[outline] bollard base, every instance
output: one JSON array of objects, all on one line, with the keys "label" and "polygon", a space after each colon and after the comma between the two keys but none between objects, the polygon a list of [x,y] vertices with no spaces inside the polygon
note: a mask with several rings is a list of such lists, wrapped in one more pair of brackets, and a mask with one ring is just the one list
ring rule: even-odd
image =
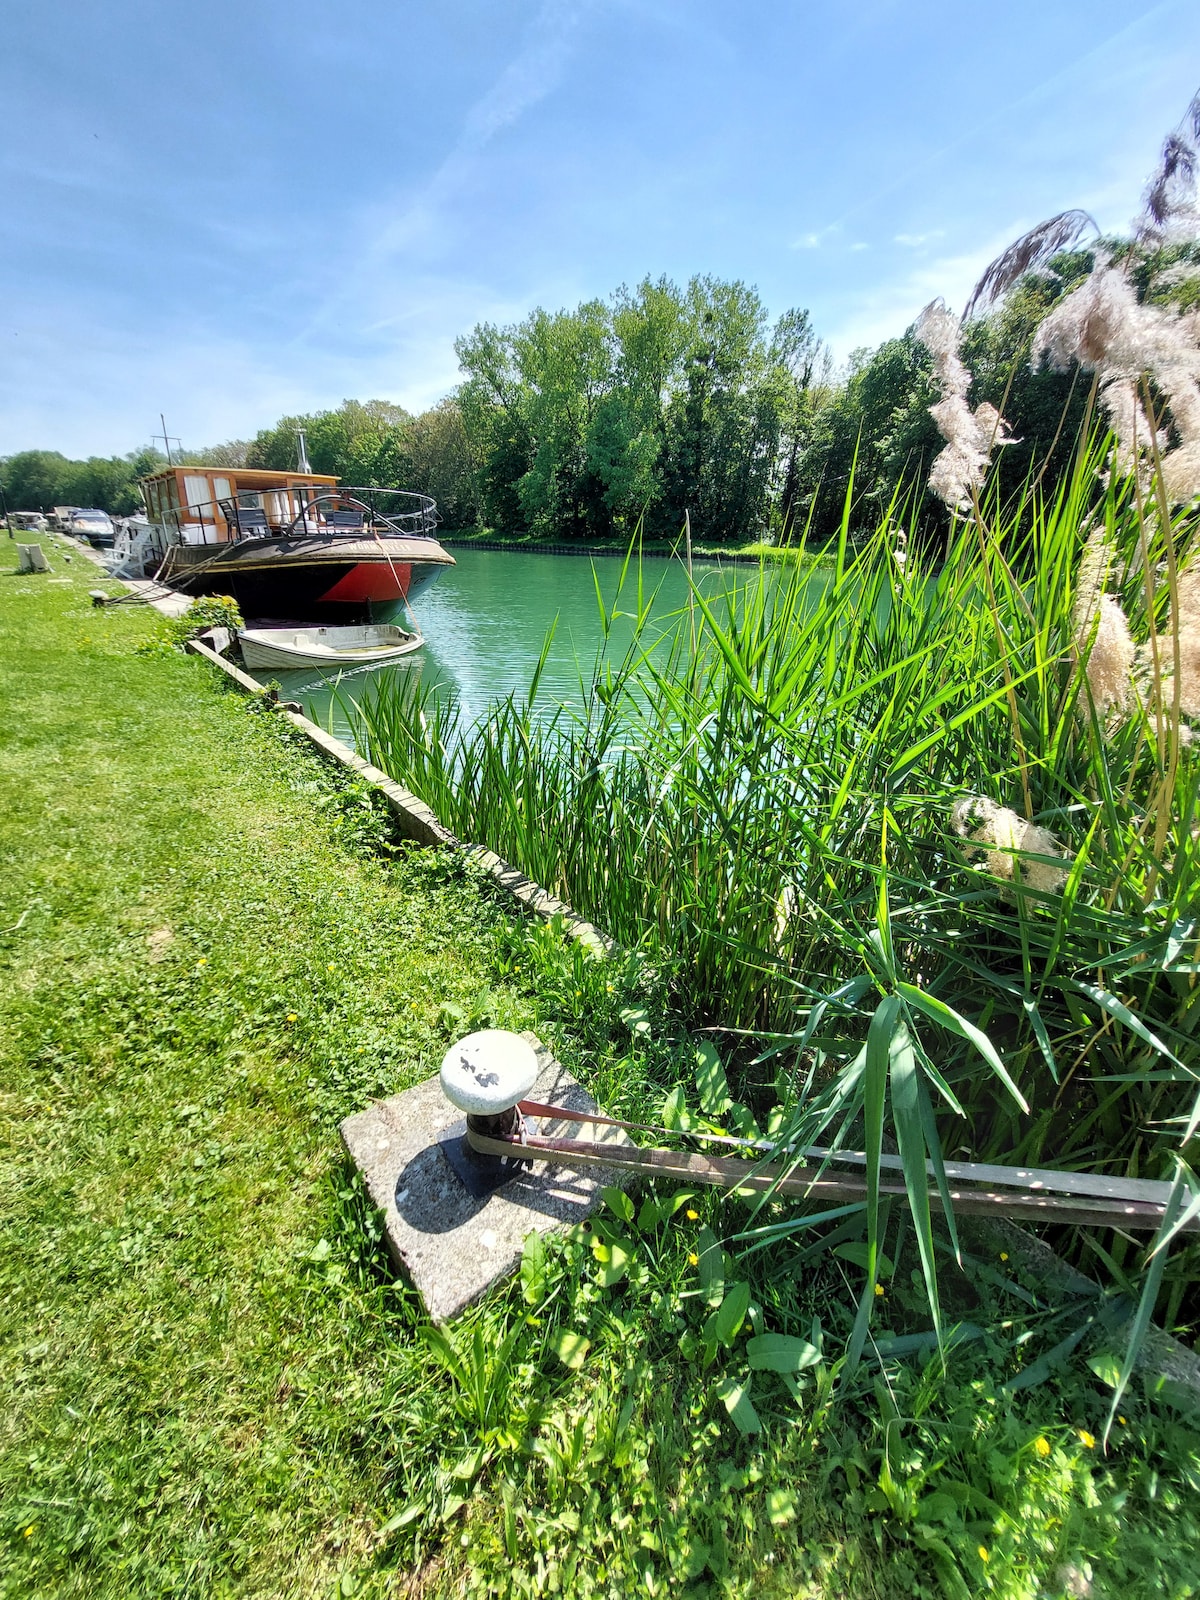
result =
[{"label": "bollard base", "polygon": [[530,1161],[483,1154],[473,1150],[467,1139],[467,1119],[461,1119],[448,1129],[438,1140],[439,1146],[452,1171],[469,1194],[476,1199],[485,1198],[532,1168]]},{"label": "bollard base", "polygon": [[[601,1167],[576,1168],[535,1162],[515,1164],[499,1157],[503,1177],[491,1186],[465,1182],[458,1170],[466,1126],[461,1112],[447,1101],[437,1076],[342,1121],[342,1141],[362,1176],[372,1201],[382,1215],[385,1243],[396,1266],[413,1285],[434,1322],[448,1322],[519,1265],[524,1241],[531,1232],[565,1232],[582,1222],[598,1207],[603,1186],[628,1182],[628,1173]],[[599,1109],[575,1079],[529,1034],[538,1056],[538,1075],[528,1097],[566,1110],[593,1113]],[[556,1137],[577,1137],[579,1124],[539,1118],[536,1131]],[[622,1129],[596,1129],[599,1142],[629,1144]],[[471,1162],[490,1159],[471,1152]]]}]

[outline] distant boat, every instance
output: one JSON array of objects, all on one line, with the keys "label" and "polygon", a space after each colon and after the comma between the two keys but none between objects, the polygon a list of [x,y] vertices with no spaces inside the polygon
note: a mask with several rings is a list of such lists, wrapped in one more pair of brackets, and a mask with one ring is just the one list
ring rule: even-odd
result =
[{"label": "distant boat", "polygon": [[238,636],[245,665],[255,668],[292,669],[309,667],[346,668],[385,664],[411,654],[424,644],[423,635],[389,624],[369,624],[358,626],[319,626],[243,630]]},{"label": "distant boat", "polygon": [[336,477],[308,472],[229,468],[170,467],[145,478],[142,485],[152,537],[141,541],[143,573],[186,595],[231,595],[247,620],[354,624],[387,617],[390,606],[407,603],[455,560],[433,537],[438,518],[435,502],[428,496],[394,490],[339,488]]}]

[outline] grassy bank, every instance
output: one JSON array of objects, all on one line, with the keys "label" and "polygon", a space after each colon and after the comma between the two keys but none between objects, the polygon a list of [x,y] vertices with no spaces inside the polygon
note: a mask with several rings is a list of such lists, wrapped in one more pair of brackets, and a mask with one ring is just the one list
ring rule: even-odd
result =
[{"label": "grassy bank", "polygon": [[[598,543],[591,539],[575,542],[536,537],[524,532],[510,532],[489,528],[439,530],[439,537],[448,547],[465,546],[533,553],[575,554],[582,556],[625,557],[629,547],[628,534]],[[804,547],[799,543],[771,544],[756,540],[714,544],[697,542],[692,546],[695,560],[724,560],[744,562],[795,563],[831,559],[831,553]],[[640,553],[646,556],[677,557],[681,550],[681,540],[647,539],[639,542]]]},{"label": "grassy bank", "polygon": [[[601,1227],[527,1257],[522,1273],[438,1342],[380,1258],[377,1227],[337,1154],[337,1117],[432,1072],[448,1038],[470,1025],[535,1026],[604,1100],[623,1112],[655,1111],[674,1082],[695,1109],[697,1048],[643,972],[589,961],[547,929],[517,920],[454,860],[393,849],[369,797],[331,777],[271,719],[161,642],[162,624],[145,610],[92,611],[85,597],[96,576],[55,565],[54,580],[9,575],[0,546],[0,666],[9,685],[1,755],[0,1197],[5,1247],[0,1260],[0,1592],[3,1596],[531,1594],[770,1596],[1061,1595],[1082,1593],[1192,1594],[1198,1471],[1193,1438],[1172,1413],[1133,1395],[1107,1458],[1097,1447],[1106,1393],[1087,1368],[1053,1353],[1093,1306],[1045,1307],[1009,1263],[983,1260],[949,1305],[976,1328],[944,1371],[930,1350],[912,1240],[892,1243],[876,1351],[851,1386],[838,1377],[850,1286],[863,1275],[851,1244],[797,1264],[792,1251],[737,1257],[744,1211],[711,1195],[616,1198]],[[771,1335],[776,1362],[756,1365],[750,1339]]]}]

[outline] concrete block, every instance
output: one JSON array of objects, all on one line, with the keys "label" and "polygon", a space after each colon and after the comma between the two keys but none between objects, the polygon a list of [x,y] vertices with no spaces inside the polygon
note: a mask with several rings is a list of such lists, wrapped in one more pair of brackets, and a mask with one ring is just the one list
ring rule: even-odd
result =
[{"label": "concrete block", "polygon": [[[565,1232],[595,1211],[603,1185],[627,1181],[627,1175],[604,1168],[575,1169],[550,1163],[533,1163],[488,1196],[473,1198],[453,1172],[438,1142],[462,1116],[442,1092],[437,1076],[343,1121],[340,1130],[345,1147],[364,1178],[372,1200],[383,1214],[387,1246],[395,1263],[420,1294],[431,1318],[441,1324],[451,1319],[519,1265],[524,1240],[530,1232]],[[577,1111],[597,1112],[596,1103],[532,1035],[525,1035],[538,1053],[540,1072],[527,1098]],[[539,1121],[536,1131],[554,1137],[579,1137],[578,1123]],[[622,1131],[597,1125],[585,1130],[583,1137],[627,1145],[629,1139]]]},{"label": "concrete block", "polygon": [[45,573],[50,570],[42,547],[37,544],[17,544],[18,562],[18,572],[22,574],[38,572]]}]

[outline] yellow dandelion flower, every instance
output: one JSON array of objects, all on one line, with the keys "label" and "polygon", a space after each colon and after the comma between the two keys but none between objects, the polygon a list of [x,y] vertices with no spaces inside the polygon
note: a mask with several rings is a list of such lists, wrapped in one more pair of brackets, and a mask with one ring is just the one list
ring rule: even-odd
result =
[{"label": "yellow dandelion flower", "polygon": [[1001,1251],[999,1256],[1000,1262],[1006,1262],[1009,1260],[1009,1256],[1007,1252]]},{"label": "yellow dandelion flower", "polygon": [[1127,1426],[1127,1420],[1124,1416],[1118,1415],[1117,1420],[1119,1425],[1123,1426]]},{"label": "yellow dandelion flower", "polygon": [[197,959],[197,965],[200,966],[207,964],[207,957],[202,956]]},{"label": "yellow dandelion flower", "polygon": [[689,1252],[688,1259],[689,1264],[696,1267],[699,1263],[699,1258],[697,1252]]},{"label": "yellow dandelion flower", "polygon": [[1034,1448],[1038,1456],[1044,1458],[1049,1457],[1052,1452],[1052,1448],[1048,1440],[1043,1436],[1039,1436],[1034,1443]]},{"label": "yellow dandelion flower", "polygon": [[614,985],[610,984],[606,984],[606,992],[610,994],[614,992]]},{"label": "yellow dandelion flower", "polygon": [[35,1529],[35,1525],[28,1525],[24,1531],[24,1537],[29,1538],[33,1533]]},{"label": "yellow dandelion flower", "polygon": [[694,1221],[699,1220],[699,1214],[694,1208],[688,1208],[686,1212],[686,1218],[690,1221]]},{"label": "yellow dandelion flower", "polygon": [[336,964],[333,962],[329,962],[327,965],[327,971],[332,972],[336,971]]},{"label": "yellow dandelion flower", "polygon": [[293,1012],[288,1012],[286,1019],[288,1023],[294,1023],[297,1019],[297,1014]]},{"label": "yellow dandelion flower", "polygon": [[982,1562],[987,1563],[990,1559],[990,1554],[987,1548],[981,1544],[978,1548],[978,1553]]},{"label": "yellow dandelion flower", "polygon": [[1095,1437],[1086,1429],[1079,1429],[1078,1436],[1085,1447],[1090,1450],[1094,1448],[1096,1443]]},{"label": "yellow dandelion flower", "polygon": [[877,1283],[874,1288],[875,1297],[883,1297],[886,1291],[883,1285]]}]

